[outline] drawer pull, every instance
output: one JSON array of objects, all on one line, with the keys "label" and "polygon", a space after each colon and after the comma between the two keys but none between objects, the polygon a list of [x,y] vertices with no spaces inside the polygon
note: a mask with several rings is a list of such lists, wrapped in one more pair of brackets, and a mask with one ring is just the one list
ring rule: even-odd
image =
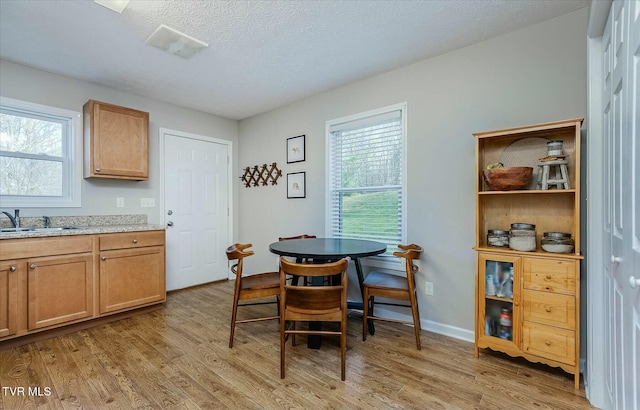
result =
[{"label": "drawer pull", "polygon": [[16,267],[14,266],[12,266],[8,269],[12,272],[16,271]]},{"label": "drawer pull", "polygon": [[95,171],[95,172],[99,172],[97,173],[101,172],[101,169],[100,168],[96,168]]},{"label": "drawer pull", "polygon": [[548,274],[547,273],[546,278],[547,280],[551,280],[552,279],[552,275]]},{"label": "drawer pull", "polygon": [[551,346],[551,342],[548,340],[546,340],[545,343],[546,346]]},{"label": "drawer pull", "polygon": [[35,269],[36,267],[36,265],[35,264],[31,264],[30,267],[30,269]]},{"label": "drawer pull", "polygon": [[549,313],[550,311],[551,313],[551,308],[550,307],[546,307],[545,310],[545,311]]},{"label": "drawer pull", "polygon": [[106,256],[102,256],[101,259],[103,261],[105,261],[107,259]]},{"label": "drawer pull", "polygon": [[133,241],[134,244],[137,244],[138,242],[137,238],[136,240],[135,238]]}]

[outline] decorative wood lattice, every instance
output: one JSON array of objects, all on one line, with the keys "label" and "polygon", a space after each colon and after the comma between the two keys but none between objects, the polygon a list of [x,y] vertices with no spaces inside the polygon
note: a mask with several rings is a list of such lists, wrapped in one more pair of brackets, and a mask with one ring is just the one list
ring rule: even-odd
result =
[{"label": "decorative wood lattice", "polygon": [[250,187],[252,186],[256,187],[261,185],[266,186],[270,183],[273,185],[277,185],[278,178],[282,176],[282,171],[277,167],[277,163],[273,162],[270,166],[264,164],[260,168],[257,164],[253,168],[249,167],[245,167],[244,173],[240,178],[246,187]]}]

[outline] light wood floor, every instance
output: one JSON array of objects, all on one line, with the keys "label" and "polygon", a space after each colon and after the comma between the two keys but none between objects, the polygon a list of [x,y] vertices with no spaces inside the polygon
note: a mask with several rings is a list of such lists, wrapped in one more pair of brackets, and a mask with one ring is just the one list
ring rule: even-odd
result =
[{"label": "light wood floor", "polygon": [[[346,409],[591,409],[583,389],[574,392],[572,376],[558,370],[487,352],[474,359],[473,344],[422,331],[422,351],[415,350],[415,340],[411,328],[396,324],[377,322],[375,335],[361,341],[361,315],[350,316],[348,342],[346,381],[340,381],[340,361],[337,340],[325,338],[321,350],[307,349],[303,336],[296,347],[287,346],[287,378],[279,379],[279,348],[278,325],[276,321],[260,322],[239,325],[233,350],[228,348],[228,341],[232,283],[223,282],[170,293],[165,308],[159,311],[0,352],[0,409],[40,408],[44,409],[85,408],[137,409],[142,408],[209,409],[339,408]],[[40,395],[29,395],[28,388],[39,388]],[[13,393],[8,387],[25,389],[25,394]],[[249,309],[275,309],[274,305],[267,305]]]}]

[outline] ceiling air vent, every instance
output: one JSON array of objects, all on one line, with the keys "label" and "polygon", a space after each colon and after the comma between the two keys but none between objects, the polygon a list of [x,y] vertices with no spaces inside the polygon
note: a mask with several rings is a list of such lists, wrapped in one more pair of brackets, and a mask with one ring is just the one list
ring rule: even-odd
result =
[{"label": "ceiling air vent", "polygon": [[200,51],[208,46],[208,44],[194,38],[169,27],[163,24],[161,24],[145,41],[146,44],[162,49],[169,53],[183,58],[188,59]]}]

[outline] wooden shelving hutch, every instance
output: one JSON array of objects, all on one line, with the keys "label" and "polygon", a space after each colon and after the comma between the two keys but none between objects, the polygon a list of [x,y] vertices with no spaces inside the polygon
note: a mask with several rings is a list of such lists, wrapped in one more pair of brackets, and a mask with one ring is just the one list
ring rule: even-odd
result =
[{"label": "wooden shelving hutch", "polygon": [[[579,388],[580,316],[580,264],[581,260],[580,223],[580,131],[583,118],[500,130],[476,133],[476,202],[476,301],[475,356],[479,358],[479,349],[486,348],[560,368],[574,375],[575,389]],[[493,191],[483,181],[482,172],[488,164],[500,162],[507,148],[525,139],[563,140],[563,152],[567,155],[570,189],[556,189],[542,190],[533,183],[524,189],[507,191]],[[536,251],[523,252],[489,246],[487,239],[488,230],[509,230],[512,223],[536,224]],[[544,232],[570,232],[575,243],[574,252],[567,254],[546,252],[539,247]],[[487,275],[505,277],[505,270],[510,275],[508,291],[494,296],[491,288],[487,293]],[[498,329],[503,313],[511,322],[510,328]]]}]

